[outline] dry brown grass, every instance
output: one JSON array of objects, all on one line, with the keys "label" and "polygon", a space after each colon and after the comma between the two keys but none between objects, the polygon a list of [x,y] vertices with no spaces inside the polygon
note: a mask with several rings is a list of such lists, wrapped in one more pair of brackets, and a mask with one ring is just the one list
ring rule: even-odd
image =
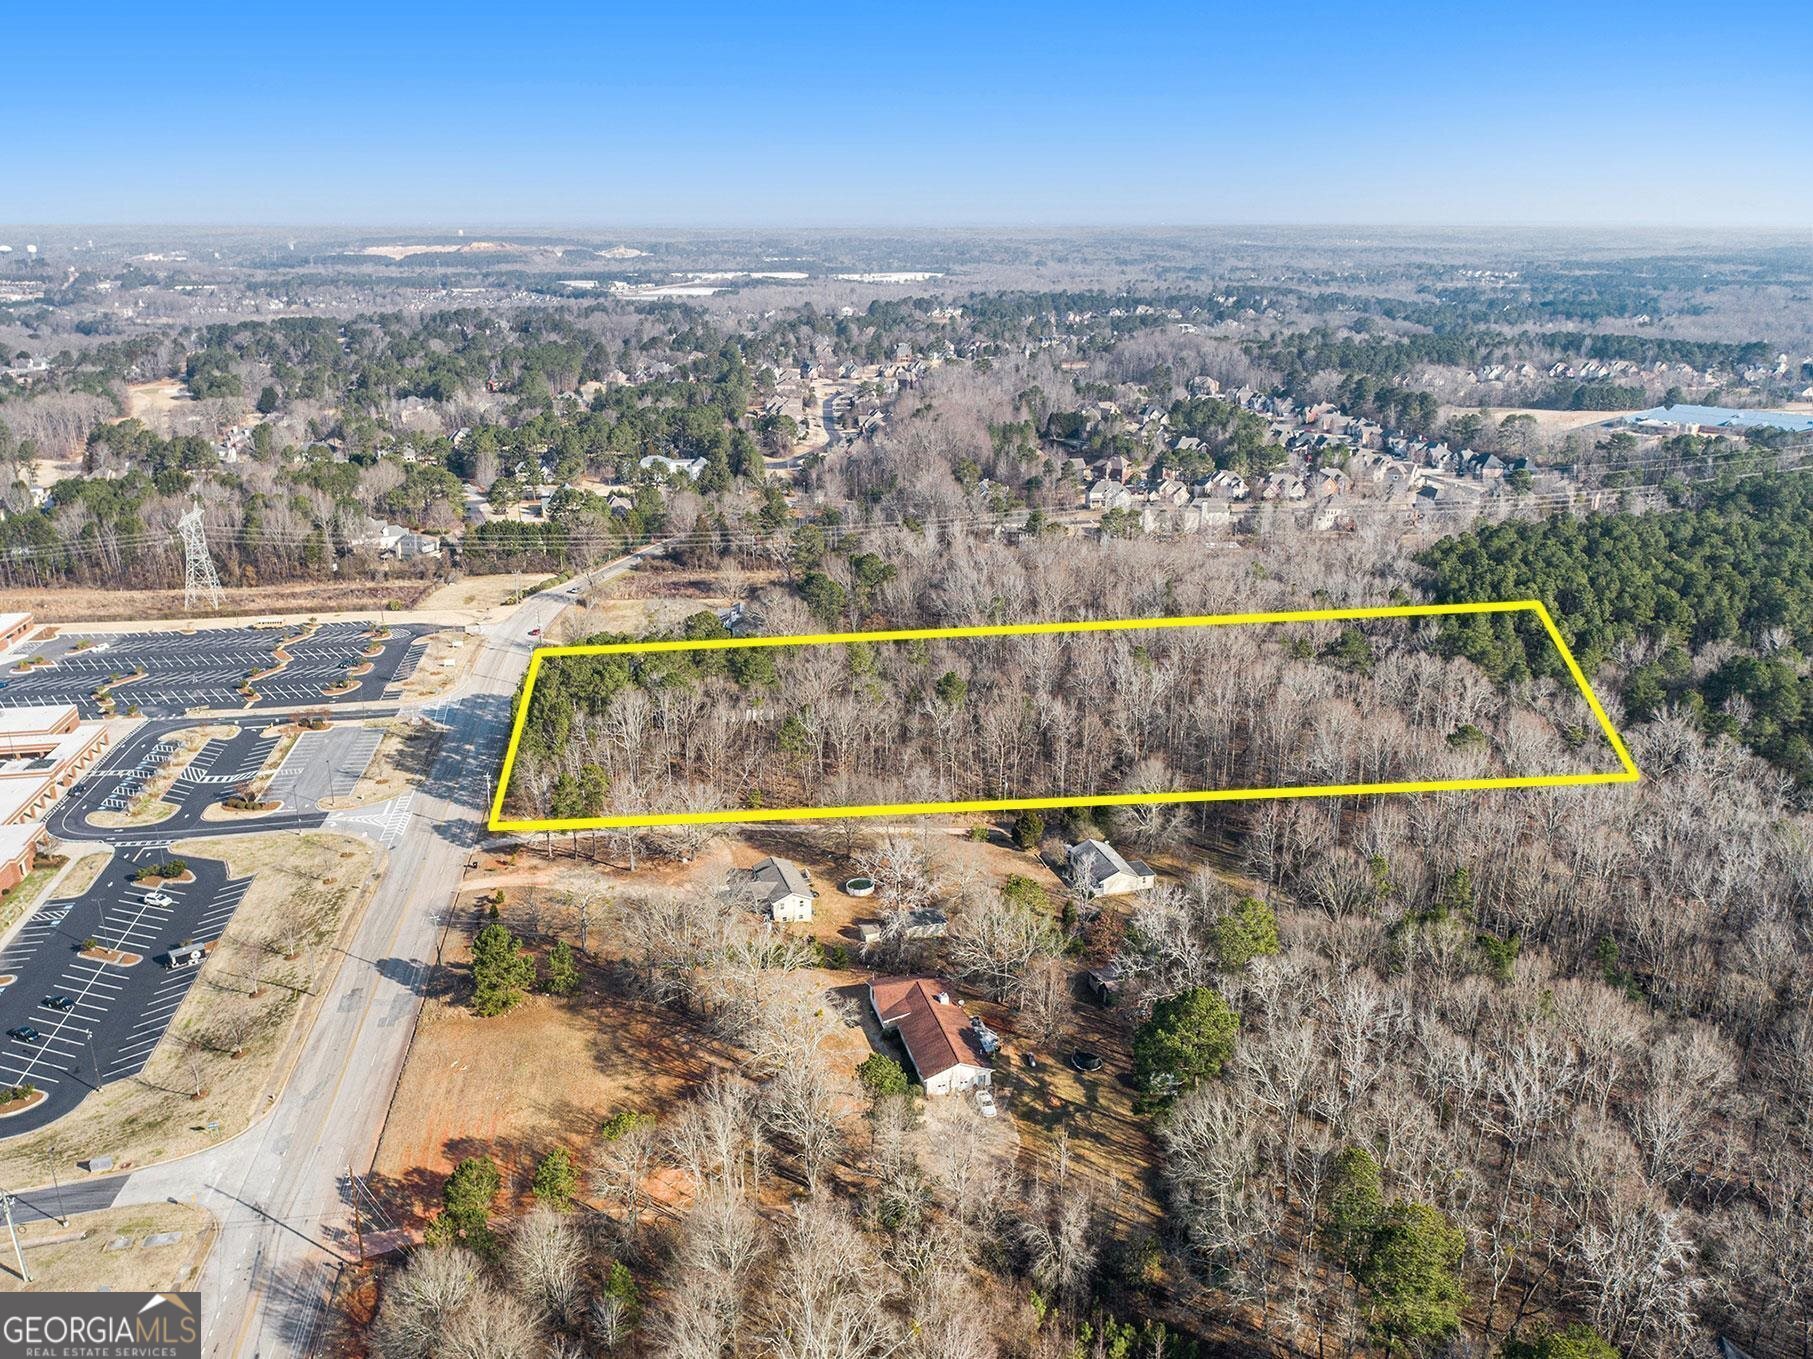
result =
[{"label": "dry brown grass", "polygon": [[614,1113],[629,1110],[660,1113],[714,1071],[731,1068],[734,1059],[673,1012],[627,998],[597,966],[585,965],[581,992],[565,999],[534,994],[508,1013],[483,1019],[467,1007],[468,929],[449,930],[445,961],[435,974],[374,1160],[373,1185],[401,1223],[419,1225],[438,1203],[442,1181],[462,1157],[483,1154],[495,1159],[513,1192],[524,1189],[537,1161],[556,1145],[564,1145],[582,1166],[588,1164],[600,1124]]},{"label": "dry brown grass", "polygon": [[1482,409],[1467,407],[1448,407],[1443,409],[1446,416],[1474,414],[1485,415],[1494,425],[1509,416],[1528,416],[1535,421],[1540,434],[1545,437],[1555,436],[1629,414],[1627,411],[1561,410],[1538,408],[1494,407]]},{"label": "dry brown grass", "polygon": [[400,695],[406,702],[419,702],[437,697],[449,690],[471,670],[473,662],[483,648],[483,637],[466,635],[463,631],[450,629],[430,634],[421,644],[422,652],[416,667],[401,686]]},{"label": "dry brown grass", "polygon": [[91,887],[111,860],[112,850],[104,845],[91,849],[75,859],[58,889],[56,900],[66,900],[80,897]]},{"label": "dry brown grass", "polygon": [[520,592],[548,579],[547,572],[533,573],[508,573],[465,577],[434,588],[422,597],[415,607],[427,611],[469,611],[476,614],[500,607]]},{"label": "dry brown grass", "polygon": [[346,796],[323,798],[319,804],[321,810],[330,811],[362,807],[397,796],[421,781],[430,767],[444,731],[430,723],[415,724],[397,719],[367,724],[384,727],[385,734],[360,780]]},{"label": "dry brown grass", "polygon": [[[35,1221],[19,1228],[18,1234],[32,1276],[31,1291],[177,1291],[194,1288],[217,1230],[212,1214],[191,1204],[159,1203],[107,1209],[73,1216],[67,1229],[50,1220]],[[14,1274],[11,1253],[6,1251],[0,1269],[0,1291],[24,1292],[28,1288]],[[149,1247],[142,1245],[147,1235],[180,1231],[180,1241]],[[123,1237],[124,1247],[109,1248]]]},{"label": "dry brown grass", "polygon": [[[312,1020],[324,977],[340,956],[332,945],[351,930],[377,878],[378,851],[363,840],[317,832],[275,833],[183,841],[172,847],[176,855],[226,859],[231,875],[254,874],[254,882],[142,1072],[91,1093],[77,1108],[47,1128],[0,1142],[0,1183],[39,1183],[46,1179],[44,1159],[58,1148],[79,1149],[83,1156],[103,1148],[121,1170],[187,1154],[247,1127],[288,1075]],[[299,947],[294,960],[282,956],[290,945]]]},{"label": "dry brown grass", "polygon": [[[280,585],[223,588],[220,609],[198,617],[206,624],[221,619],[268,615],[308,615],[355,611],[384,612],[393,601],[407,610],[433,586],[433,581],[400,579],[389,581],[298,582]],[[197,613],[185,607],[182,589],[8,589],[8,609],[31,612],[37,621],[57,624],[197,618]],[[129,687],[121,692],[122,701],[130,702]]]}]

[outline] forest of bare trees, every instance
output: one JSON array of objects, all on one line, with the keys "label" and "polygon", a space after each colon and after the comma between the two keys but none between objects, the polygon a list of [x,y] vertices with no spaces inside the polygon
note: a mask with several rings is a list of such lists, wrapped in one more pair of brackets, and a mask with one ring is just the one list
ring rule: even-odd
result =
[{"label": "forest of bare trees", "polygon": [[[1239,1015],[1238,1037],[1222,1073],[1150,1113],[1170,1219],[1143,1285],[1128,1279],[1140,1243],[1105,1232],[1087,1193],[1027,1185],[985,1207],[919,1177],[937,1149],[915,1151],[911,1200],[942,1246],[974,1240],[955,1276],[989,1320],[972,1353],[1052,1353],[1052,1323],[998,1301],[1000,1289],[1057,1302],[1068,1346],[1100,1305],[1285,1356],[1389,1349],[1508,1354],[1582,1326],[1623,1355],[1698,1355],[1721,1333],[1755,1354],[1806,1359],[1813,1339],[1813,824],[1794,780],[1684,714],[1663,714],[1627,732],[1643,780],[1634,786],[1197,807],[1160,820],[1104,808],[1055,827],[1155,840],[1202,867],[1095,919],[990,883],[943,877],[906,838],[858,836],[854,862],[903,905],[937,901],[951,912],[949,938],[872,964],[934,967],[1019,1010],[1028,1032],[1061,1032],[1070,1000],[1050,984],[1077,955],[1118,963],[1125,986],[1118,1022],[1133,1030],[1166,999],[1209,987]],[[962,706],[986,707],[991,684],[1071,704],[1065,722],[1097,717],[1123,774],[1182,734],[1232,773],[1269,752],[1286,778],[1393,767],[1380,758],[1469,772],[1486,759],[1577,760],[1562,733],[1585,720],[1579,701],[1544,687],[1501,688],[1390,633],[1366,637],[1371,663],[1343,664],[1342,631],[1330,627],[1300,656],[1271,641],[1210,643],[1070,657],[1064,684],[1041,688],[1037,654],[1007,649],[970,668],[936,655],[875,664],[878,678],[918,675],[920,722],[936,727],[937,682],[949,671],[964,681]],[[1310,553],[1271,543],[1238,573],[1218,573],[1172,544],[971,545],[905,534],[865,542],[898,568],[873,600],[886,622],[966,623],[1159,607],[1190,612],[1376,598],[1395,587],[1401,560],[1391,543],[1354,540]],[[534,776],[546,790],[591,765],[655,793],[645,765],[710,745],[712,675],[693,685],[623,686]],[[1369,1168],[1381,1218],[1422,1213],[1452,1233],[1460,1321],[1454,1333],[1399,1339],[1379,1266],[1336,1228],[1356,1167]],[[887,1120],[877,1116],[845,1130],[841,1164],[796,1211],[843,1211],[889,1264],[888,1287],[912,1286],[897,1252],[918,1247],[866,1198],[896,1199]],[[733,951],[669,907],[635,911],[636,969],[649,981],[707,976]],[[798,704],[834,703],[850,666],[777,658],[776,723],[745,723],[765,752]],[[924,788],[990,778],[989,717],[980,711],[922,752]],[[750,1292],[712,1304],[740,1318],[770,1305],[796,1218],[767,1214]],[[840,752],[869,774],[897,768],[831,723],[791,754],[835,790]],[[1277,915],[1279,948],[1230,958],[1220,939],[1242,893],[1257,892]],[[781,589],[758,599],[771,632],[810,630],[804,604]],[[897,743],[905,682],[862,717]],[[1036,717],[997,748],[1039,768]],[[662,993],[680,1005],[740,993],[720,980]],[[692,1349],[661,1328],[658,1353],[723,1353],[725,1330]],[[1618,653],[1595,679],[1611,687],[1641,649]],[[654,1269],[660,1297],[687,1276]],[[1197,847],[1233,844],[1232,862]]]}]

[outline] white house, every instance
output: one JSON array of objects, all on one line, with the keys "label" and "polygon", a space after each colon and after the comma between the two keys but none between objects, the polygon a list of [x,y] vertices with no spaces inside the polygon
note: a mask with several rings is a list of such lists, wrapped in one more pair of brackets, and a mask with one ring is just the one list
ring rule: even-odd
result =
[{"label": "white house", "polygon": [[792,861],[778,857],[769,857],[762,860],[749,871],[748,880],[770,919],[782,923],[811,921],[813,917],[813,890],[804,871]]},{"label": "white house", "polygon": [[1151,888],[1155,882],[1155,873],[1149,866],[1138,860],[1128,861],[1105,840],[1084,840],[1068,848],[1067,854],[1072,882],[1087,897],[1124,894]]},{"label": "white house", "polygon": [[681,474],[696,479],[704,473],[708,465],[707,460],[699,456],[686,461],[661,455],[650,455],[642,458],[638,464],[643,470],[654,469],[668,475]]},{"label": "white house", "polygon": [[968,1089],[988,1087],[992,1082],[992,1070],[983,1033],[979,1033],[961,1007],[954,1002],[944,984],[930,977],[876,979],[869,984],[872,1008],[883,1030],[897,1032],[927,1095],[940,1095]]}]

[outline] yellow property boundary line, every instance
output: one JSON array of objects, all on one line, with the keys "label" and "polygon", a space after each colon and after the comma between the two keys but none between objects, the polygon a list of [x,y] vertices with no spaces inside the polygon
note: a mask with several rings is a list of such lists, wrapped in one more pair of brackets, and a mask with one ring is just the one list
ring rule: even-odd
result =
[{"label": "yellow property boundary line", "polygon": [[[708,640],[683,640],[543,647],[534,650],[514,719],[488,822],[491,831],[557,831],[1049,809],[1107,805],[1144,805],[1341,796],[1586,786],[1636,782],[1641,774],[1548,611],[1539,599],[1440,605],[1413,605],[1179,617],[1043,623]],[[737,809],[556,819],[504,820],[503,808],[536,679],[544,660],[566,656],[631,655],[667,652],[1117,631],[1515,613],[1531,613],[1540,620],[1622,766],[1614,772],[1343,784],[889,804]]]}]

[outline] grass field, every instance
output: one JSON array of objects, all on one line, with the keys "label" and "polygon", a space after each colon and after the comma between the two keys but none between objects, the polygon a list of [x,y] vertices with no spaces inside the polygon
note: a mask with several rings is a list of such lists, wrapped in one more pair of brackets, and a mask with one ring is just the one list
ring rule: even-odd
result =
[{"label": "grass field", "polygon": [[582,991],[569,999],[534,995],[504,1015],[482,1019],[466,1004],[467,931],[449,930],[446,963],[436,971],[375,1158],[372,1186],[402,1226],[419,1225],[438,1202],[442,1182],[460,1158],[481,1153],[495,1159],[513,1191],[525,1187],[537,1160],[556,1145],[564,1145],[584,1165],[603,1119],[624,1109],[658,1112],[669,1108],[713,1071],[731,1067],[732,1056],[690,1028],[681,1015],[625,998],[610,988],[600,971],[587,966]]},{"label": "grass field", "polygon": [[[326,614],[345,611],[386,611],[392,602],[407,610],[434,585],[430,580],[304,582],[248,588],[236,587],[222,589],[220,609],[197,611],[186,608],[183,589],[122,590],[89,588],[8,590],[8,609],[31,612],[37,622],[67,624],[193,618],[202,623],[229,617]],[[127,702],[129,689],[120,691]]]},{"label": "grass field", "polygon": [[[188,1204],[162,1203],[110,1209],[73,1216],[67,1229],[50,1220],[31,1222],[17,1231],[33,1281],[27,1286],[17,1278],[10,1250],[0,1252],[0,1291],[179,1291],[194,1288],[217,1229],[208,1211]],[[169,1233],[180,1234],[176,1241],[145,1244],[146,1238]]]}]

